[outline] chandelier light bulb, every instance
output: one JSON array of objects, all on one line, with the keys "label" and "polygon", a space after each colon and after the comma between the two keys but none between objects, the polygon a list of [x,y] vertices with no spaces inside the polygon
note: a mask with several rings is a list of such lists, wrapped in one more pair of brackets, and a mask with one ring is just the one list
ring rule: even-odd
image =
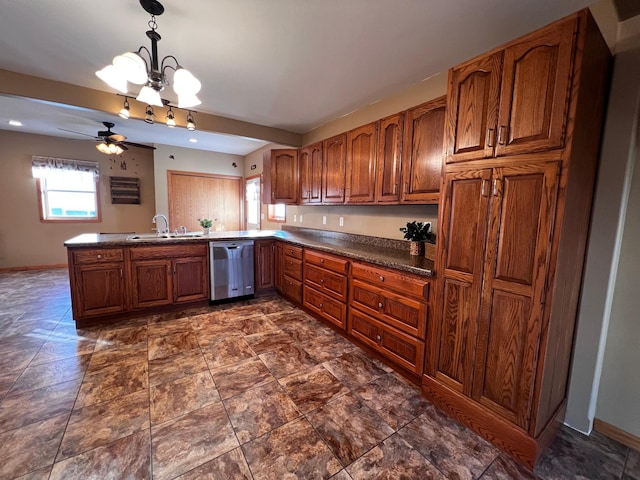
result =
[{"label": "chandelier light bulb", "polygon": [[131,83],[139,85],[144,85],[148,80],[147,66],[145,61],[139,54],[132,52],[126,52],[113,58],[113,65],[120,73],[123,76]]},{"label": "chandelier light bulb", "polygon": [[96,73],[97,76],[111,87],[125,94],[128,93],[127,86],[127,82],[126,78],[121,75],[117,68],[112,65],[109,65],[98,71]]},{"label": "chandelier light bulb", "polygon": [[175,116],[170,106],[166,116],[166,125],[171,128],[176,127]]},{"label": "chandelier light bulb", "polygon": [[128,101],[126,97],[125,98],[123,107],[118,114],[121,118],[125,119],[129,119],[130,117],[130,106]]},{"label": "chandelier light bulb", "polygon": [[147,105],[145,112],[145,117],[144,121],[149,124],[153,124],[154,122],[154,113],[153,109],[151,105]]},{"label": "chandelier light bulb", "polygon": [[194,121],[191,110],[190,112],[189,110],[187,117],[187,130],[191,131],[195,131],[196,129],[195,121]]},{"label": "chandelier light bulb", "polygon": [[178,108],[182,108],[187,109],[194,107],[202,103],[195,94],[192,95],[178,95]]},{"label": "chandelier light bulb", "polygon": [[162,107],[163,105],[161,97],[159,92],[150,86],[146,85],[146,86],[142,87],[141,91],[136,99],[142,103],[146,103],[150,105],[158,106]]}]

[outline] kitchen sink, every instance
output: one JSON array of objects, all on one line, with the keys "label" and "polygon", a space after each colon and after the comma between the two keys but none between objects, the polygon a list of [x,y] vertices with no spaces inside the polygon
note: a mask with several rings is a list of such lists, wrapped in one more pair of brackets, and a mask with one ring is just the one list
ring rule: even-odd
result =
[{"label": "kitchen sink", "polygon": [[186,233],[181,233],[177,234],[173,233],[169,234],[163,234],[159,235],[155,234],[133,234],[128,236],[127,240],[135,241],[137,240],[141,241],[148,240],[159,240],[182,239],[191,239],[200,237],[204,236],[202,232],[188,232]]}]

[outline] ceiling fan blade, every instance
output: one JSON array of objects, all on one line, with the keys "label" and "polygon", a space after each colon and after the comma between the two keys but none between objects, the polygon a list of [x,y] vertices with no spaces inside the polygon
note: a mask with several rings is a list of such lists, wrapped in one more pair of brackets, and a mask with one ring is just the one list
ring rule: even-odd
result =
[{"label": "ceiling fan blade", "polygon": [[112,133],[112,134],[107,136],[108,139],[115,142],[121,142],[125,141],[127,137],[123,135]]},{"label": "ceiling fan blade", "polygon": [[58,129],[62,131],[67,131],[65,132],[73,133],[79,135],[86,136],[98,139],[100,138],[96,137],[93,135],[83,133],[70,130],[62,128],[59,127]]},{"label": "ceiling fan blade", "polygon": [[138,148],[149,149],[155,150],[156,148],[157,147],[137,143],[125,141],[121,141],[123,142],[117,142],[121,145],[125,145]]}]

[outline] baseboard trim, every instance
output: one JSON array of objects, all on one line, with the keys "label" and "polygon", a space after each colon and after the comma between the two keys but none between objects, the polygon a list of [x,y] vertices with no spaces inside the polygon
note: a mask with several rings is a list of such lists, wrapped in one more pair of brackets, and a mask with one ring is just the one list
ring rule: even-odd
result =
[{"label": "baseboard trim", "polygon": [[66,263],[62,264],[42,265],[28,266],[6,267],[0,267],[0,273],[6,273],[18,271],[43,270],[55,268],[67,268],[69,264]]},{"label": "baseboard trim", "polygon": [[627,446],[637,451],[640,451],[640,437],[636,436],[597,418],[594,418],[593,429],[602,434]]}]

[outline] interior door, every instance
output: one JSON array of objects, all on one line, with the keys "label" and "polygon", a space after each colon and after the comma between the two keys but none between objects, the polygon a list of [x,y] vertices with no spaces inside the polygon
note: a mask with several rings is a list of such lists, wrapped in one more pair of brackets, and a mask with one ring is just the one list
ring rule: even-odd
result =
[{"label": "interior door", "polygon": [[213,220],[212,230],[241,230],[243,225],[243,177],[188,172],[168,171],[169,224],[172,229],[184,226],[190,231],[197,231],[203,228],[199,226],[198,219],[205,218]]}]

